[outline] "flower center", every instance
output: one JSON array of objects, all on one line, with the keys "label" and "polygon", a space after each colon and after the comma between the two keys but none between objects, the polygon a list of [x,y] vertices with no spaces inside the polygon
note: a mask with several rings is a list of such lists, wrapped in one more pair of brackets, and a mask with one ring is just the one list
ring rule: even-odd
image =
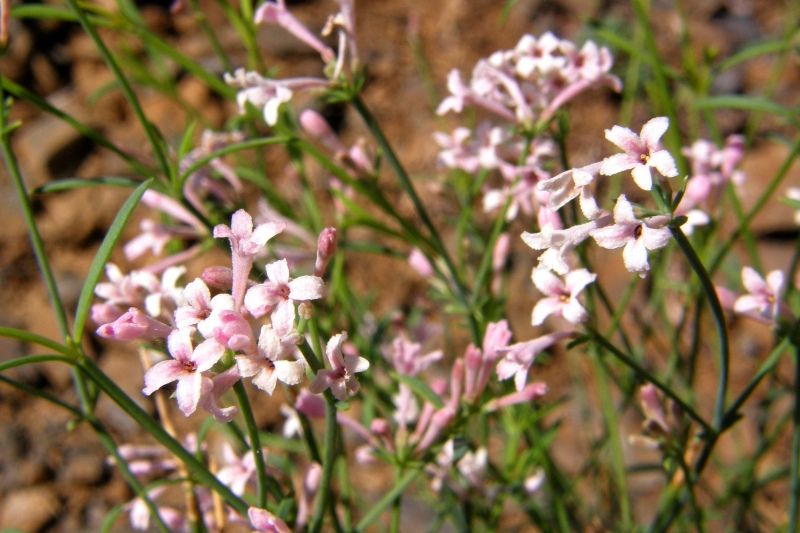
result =
[{"label": "flower center", "polygon": [[643,229],[643,224],[639,224],[634,228],[633,233],[634,238],[638,239],[642,235]]}]

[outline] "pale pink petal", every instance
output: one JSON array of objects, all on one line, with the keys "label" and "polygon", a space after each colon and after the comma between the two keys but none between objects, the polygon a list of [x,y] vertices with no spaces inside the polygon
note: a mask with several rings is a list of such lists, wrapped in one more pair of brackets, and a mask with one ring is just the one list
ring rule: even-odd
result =
[{"label": "pale pink petal", "polygon": [[326,355],[333,369],[345,368],[345,364],[342,357],[341,348],[348,336],[345,331],[330,338],[326,346]]},{"label": "pale pink petal", "polygon": [[622,153],[620,154],[615,154],[605,158],[601,163],[600,174],[608,176],[616,174],[636,167],[641,165],[641,160],[626,153]]},{"label": "pale pink petal", "polygon": [[159,362],[152,366],[144,375],[144,382],[145,386],[142,392],[148,396],[165,385],[174,381],[182,377],[185,373],[184,367],[180,361],[172,359]]},{"label": "pale pink petal", "polygon": [[257,226],[253,232],[251,239],[251,241],[262,247],[272,238],[284,230],[284,224],[277,222],[268,222]]},{"label": "pale pink petal", "polygon": [[174,359],[181,361],[190,361],[192,356],[193,349],[191,337],[194,328],[183,328],[172,331],[167,339],[167,344],[168,350]]},{"label": "pale pink petal", "polygon": [[532,280],[537,289],[545,295],[550,296],[556,296],[562,294],[565,290],[564,285],[560,279],[549,270],[544,268],[534,268],[531,275]]},{"label": "pale pink petal", "polygon": [[293,325],[296,314],[294,302],[290,300],[282,300],[274,308],[270,316],[273,323],[282,327],[290,324]]},{"label": "pale pink petal", "polygon": [[363,372],[369,369],[370,365],[369,361],[364,358],[354,354],[345,354],[345,367],[350,374],[353,374]]},{"label": "pale pink petal", "polygon": [[209,369],[221,358],[225,351],[225,347],[214,339],[207,339],[196,347],[192,355],[191,359],[197,366],[197,372],[201,372]]},{"label": "pale pink petal", "polygon": [[261,370],[252,380],[253,384],[270,395],[273,393],[277,383],[278,376],[274,368],[264,366]]},{"label": "pale pink petal", "polygon": [[760,314],[764,306],[764,299],[759,296],[755,296],[749,294],[738,297],[736,300],[733,308],[736,313],[752,313],[754,312]]},{"label": "pale pink petal", "polygon": [[656,117],[651,119],[642,126],[641,131],[641,140],[643,141],[650,151],[657,147],[661,138],[669,127],[669,121],[667,117]]},{"label": "pale pink petal", "polygon": [[673,158],[667,150],[659,150],[651,155],[648,161],[648,165],[657,169],[660,174],[666,177],[674,177],[678,175],[678,172]]},{"label": "pale pink petal", "polygon": [[245,210],[239,209],[232,215],[231,224],[231,230],[234,235],[240,238],[248,238],[252,235],[253,225],[252,217]]},{"label": "pale pink petal", "polygon": [[764,293],[767,289],[767,285],[764,280],[753,268],[747,266],[742,269],[742,282],[747,291],[752,294]]},{"label": "pale pink petal", "polygon": [[265,359],[259,355],[237,355],[235,358],[239,372],[242,377],[252,377],[261,371],[265,366],[267,364]]},{"label": "pale pink petal", "polygon": [[309,387],[309,391],[314,394],[320,394],[329,387],[330,383],[330,378],[331,370],[320,370],[317,374],[312,382]]},{"label": "pale pink petal", "polygon": [[255,318],[259,318],[265,315],[272,307],[275,303],[273,296],[273,292],[264,284],[258,284],[249,288],[245,294],[244,302],[244,306],[251,315]]},{"label": "pale pink petal", "polygon": [[[343,379],[330,380],[329,384],[331,392],[336,399],[340,401],[346,401],[348,397],[348,389],[346,381]],[[356,384],[357,387],[357,381]]]},{"label": "pale pink petal", "polygon": [[288,361],[280,360],[274,362],[275,369],[274,372],[280,380],[288,385],[296,385],[302,382],[305,376],[305,365],[300,361]]},{"label": "pale pink petal", "polygon": [[770,293],[776,297],[780,295],[784,282],[784,275],[782,271],[778,270],[774,270],[769,273],[766,278],[766,284]]},{"label": "pale pink petal", "polygon": [[275,283],[289,283],[290,275],[287,260],[282,259],[266,265],[266,273],[269,280]]},{"label": "pale pink petal", "polygon": [[623,258],[626,269],[630,272],[635,273],[643,273],[649,270],[647,251],[643,241],[640,239],[635,239],[628,242],[623,250]]},{"label": "pale pink petal", "polygon": [[594,282],[596,278],[596,274],[590,272],[586,269],[581,269],[570,272],[565,279],[566,288],[573,298],[578,294],[590,283]]},{"label": "pale pink petal", "polygon": [[[625,127],[616,125],[609,129],[605,129],[605,138],[626,152],[635,152],[641,150],[641,142],[639,136],[637,135],[631,130]],[[606,174],[606,173],[601,170],[601,173]]]},{"label": "pale pink petal", "polygon": [[540,299],[536,304],[532,312],[532,317],[531,324],[535,326],[540,326],[550,314],[561,314],[561,310],[564,304],[560,300],[559,298],[551,297]]},{"label": "pale pink petal", "polygon": [[635,183],[642,189],[648,191],[652,190],[652,177],[650,167],[646,165],[638,165],[632,169],[632,175]]},{"label": "pale pink petal", "polygon": [[197,278],[188,284],[187,284],[183,292],[184,297],[189,305],[196,309],[204,309],[208,307],[211,299],[210,292],[206,284],[199,278]]},{"label": "pale pink petal", "polygon": [[614,221],[619,224],[620,223],[634,224],[639,222],[634,215],[632,206],[624,194],[619,196],[615,204],[613,213]]},{"label": "pale pink petal", "polygon": [[595,230],[591,234],[599,246],[608,249],[615,249],[624,246],[630,241],[632,234],[630,228],[618,224]]},{"label": "pale pink petal", "polygon": [[271,533],[291,533],[291,530],[284,521],[274,515],[266,510],[254,507],[250,507],[248,510],[248,517],[253,528],[257,531]]},{"label": "pale pink petal", "polygon": [[572,298],[567,304],[562,307],[561,313],[564,319],[573,324],[578,324],[584,322],[588,315],[586,311],[582,306],[577,299]]},{"label": "pale pink petal", "polygon": [[652,228],[644,224],[642,227],[641,241],[648,250],[653,250],[661,248],[667,245],[671,238],[671,233],[669,229],[665,228]]},{"label": "pale pink petal", "polygon": [[324,295],[324,282],[321,277],[307,275],[299,277],[289,282],[290,293],[289,298],[296,301],[304,301],[318,299]]},{"label": "pale pink petal", "polygon": [[198,372],[188,375],[179,380],[176,390],[176,397],[179,409],[187,416],[191,415],[196,409],[202,395],[210,391],[213,387],[212,381]]}]

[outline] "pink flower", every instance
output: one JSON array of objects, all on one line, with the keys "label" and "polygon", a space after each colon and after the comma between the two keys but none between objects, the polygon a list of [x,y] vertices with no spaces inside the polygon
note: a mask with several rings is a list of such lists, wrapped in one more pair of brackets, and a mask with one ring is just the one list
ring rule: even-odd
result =
[{"label": "pink flower", "polygon": [[644,190],[651,191],[652,185],[651,168],[655,168],[659,173],[666,177],[675,177],[678,173],[673,159],[667,150],[661,149],[659,141],[670,125],[667,117],[656,117],[644,124],[639,136],[626,127],[617,126],[605,131],[606,138],[625,152],[605,158],[601,164],[600,173],[604,175],[612,175],[627,170],[632,170],[632,175],[637,185]]},{"label": "pink flower", "polygon": [[197,346],[193,347],[191,338],[195,328],[185,328],[172,331],[167,340],[168,350],[173,359],[162,361],[157,363],[147,371],[144,377],[145,385],[143,393],[148,396],[165,385],[174,381],[178,381],[176,393],[179,408],[187,416],[191,415],[196,409],[201,397],[212,389],[213,385],[211,380],[203,376],[203,372],[208,370],[224,355],[225,347],[214,340],[206,340]]},{"label": "pink flower", "polygon": [[224,484],[229,487],[233,493],[239,496],[243,495],[248,484],[256,473],[256,469],[254,457],[252,450],[248,451],[240,458],[236,454],[228,442],[223,444],[222,453],[225,464],[216,474],[217,478]]},{"label": "pink flower", "polygon": [[575,247],[586,239],[596,230],[608,224],[612,218],[608,215],[604,215],[591,221],[564,229],[558,229],[550,224],[543,226],[538,233],[523,232],[521,237],[525,244],[535,250],[545,250],[539,257],[539,263],[559,274],[564,275],[570,271],[570,267],[567,261],[567,256]]},{"label": "pink flower", "polygon": [[125,341],[147,339],[166,338],[172,330],[171,327],[148,316],[137,308],[131,307],[128,311],[117,318],[113,322],[101,325],[96,332],[100,337],[121,341]]},{"label": "pink flower", "polygon": [[596,279],[596,275],[585,269],[581,269],[569,272],[563,281],[546,268],[535,268],[532,272],[532,280],[537,289],[546,296],[537,302],[532,312],[532,325],[537,326],[542,324],[548,315],[554,314],[563,318],[573,324],[578,324],[586,320],[587,314],[577,297],[587,285]]},{"label": "pink flower", "polygon": [[[233,310],[234,305],[232,296],[229,294],[218,294],[212,298],[208,287],[201,278],[197,278],[184,287],[183,295],[184,305],[179,306],[175,311],[174,315],[176,325],[180,328],[200,324],[210,317],[215,309],[220,310],[224,309]],[[202,333],[204,327],[199,327]]]},{"label": "pink flower", "polygon": [[336,57],[333,51],[328,47],[318,38],[286,8],[284,0],[277,0],[277,2],[267,1],[259,7],[254,16],[254,20],[256,24],[268,23],[275,24],[280,26],[318,52],[325,63],[333,62]]},{"label": "pink flower", "polygon": [[252,381],[257,387],[271,395],[275,388],[278,380],[289,385],[297,385],[302,381],[305,374],[305,367],[302,361],[293,359],[298,339],[297,333],[292,329],[291,324],[273,324],[273,326],[262,326],[259,337],[257,354],[235,356],[242,377],[253,377]]},{"label": "pink flower", "polygon": [[549,348],[557,342],[572,335],[572,333],[561,331],[542,336],[532,340],[514,344],[504,349],[504,358],[498,362],[496,369],[498,379],[504,380],[514,377],[517,391],[521,391],[524,389],[528,371],[538,354]]},{"label": "pink flower", "polygon": [[609,226],[594,230],[591,234],[599,246],[608,249],[614,249],[623,247],[623,258],[626,269],[630,272],[637,272],[643,279],[649,269],[648,256],[647,251],[661,248],[667,245],[671,237],[669,229],[665,227],[657,227],[662,217],[640,220],[635,218],[632,206],[624,195],[620,195],[615,205],[614,212],[614,224]]},{"label": "pink flower", "polygon": [[236,310],[241,307],[254,257],[262,252],[267,242],[283,230],[283,225],[276,223],[269,223],[261,224],[254,228],[252,217],[245,211],[241,209],[233,213],[231,227],[223,224],[215,226],[213,233],[214,238],[229,238],[232,254],[232,293]]},{"label": "pink flower", "polygon": [[284,323],[292,323],[295,316],[295,302],[302,302],[321,298],[324,294],[324,282],[319,276],[301,276],[295,279],[291,279],[287,261],[283,259],[266,265],[267,282],[251,287],[245,297],[245,307],[256,319],[271,311],[272,320]]},{"label": "pink flower", "polygon": [[784,282],[783,271],[775,270],[767,274],[766,281],[752,267],[743,267],[742,272],[742,282],[749,294],[743,295],[737,298],[734,304],[734,311],[755,318],[767,321],[775,320],[781,312],[780,301],[781,292]]},{"label": "pink flower", "polygon": [[587,218],[592,219],[601,213],[588,186],[592,184],[600,167],[599,162],[588,166],[568,170],[554,177],[539,182],[537,188],[550,193],[548,197],[548,204],[551,209],[558,210],[572,200],[580,196],[580,209]]},{"label": "pink flower", "polygon": [[359,385],[354,374],[366,371],[370,365],[368,360],[353,353],[343,353],[342,347],[347,338],[346,331],[332,337],[328,342],[326,348],[326,355],[331,366],[330,370],[320,370],[309,388],[312,393],[319,394],[330,387],[333,396],[343,402],[359,390]]},{"label": "pink flower", "polygon": [[248,510],[248,516],[251,526],[257,531],[271,533],[291,533],[291,530],[285,522],[265,509],[250,507]]}]

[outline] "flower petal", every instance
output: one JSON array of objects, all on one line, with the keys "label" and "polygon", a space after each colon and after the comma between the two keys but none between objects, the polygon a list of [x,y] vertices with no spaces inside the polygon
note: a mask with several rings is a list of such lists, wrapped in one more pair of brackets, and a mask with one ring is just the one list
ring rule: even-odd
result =
[{"label": "flower petal", "polygon": [[148,396],[165,385],[179,379],[185,372],[180,361],[172,359],[161,361],[152,366],[144,375],[144,382],[145,386],[142,392]]},{"label": "flower petal", "polygon": [[657,147],[661,138],[669,127],[669,119],[666,117],[656,117],[651,119],[642,126],[640,134],[641,139],[651,152]]},{"label": "flower petal", "polygon": [[318,299],[324,295],[324,290],[325,284],[321,277],[308,275],[299,277],[289,282],[289,286],[290,290],[289,297],[296,301],[302,301]]}]

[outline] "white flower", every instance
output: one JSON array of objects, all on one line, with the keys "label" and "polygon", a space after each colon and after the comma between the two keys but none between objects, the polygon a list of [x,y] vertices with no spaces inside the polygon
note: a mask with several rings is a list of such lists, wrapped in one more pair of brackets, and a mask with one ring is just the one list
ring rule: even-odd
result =
[{"label": "white flower", "polygon": [[626,269],[630,272],[637,273],[644,278],[649,268],[647,251],[661,248],[667,245],[671,236],[669,229],[664,227],[654,227],[658,219],[653,218],[641,220],[635,218],[632,206],[624,195],[619,195],[613,213],[615,224],[594,230],[591,234],[599,246],[609,249],[623,248],[623,258]]}]

